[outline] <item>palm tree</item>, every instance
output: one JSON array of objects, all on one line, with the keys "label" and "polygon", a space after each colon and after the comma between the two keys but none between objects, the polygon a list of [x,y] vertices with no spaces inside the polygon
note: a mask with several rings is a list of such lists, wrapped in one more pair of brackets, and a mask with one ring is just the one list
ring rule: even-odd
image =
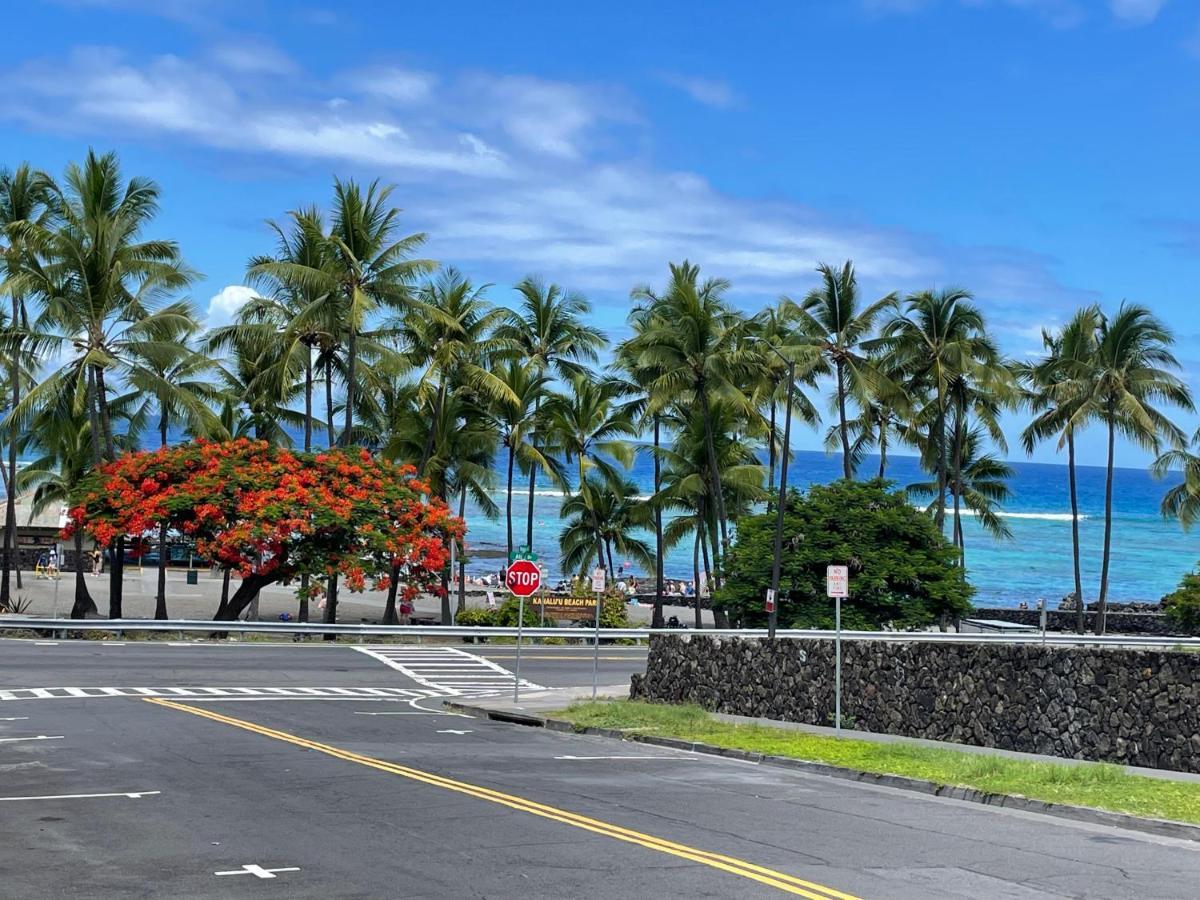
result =
[{"label": "palm tree", "polygon": [[[554,283],[547,285],[534,276],[528,276],[514,287],[521,299],[519,310],[508,311],[504,322],[497,327],[495,337],[507,347],[508,352],[534,366],[538,373],[568,380],[587,371],[587,365],[598,360],[598,351],[607,344],[603,333],[584,322],[584,318],[591,310],[591,304],[580,294],[566,290]],[[538,466],[535,462],[529,469],[526,546],[533,549],[534,506]],[[539,415],[544,396],[535,399],[535,417]],[[531,443],[538,444],[536,434]]]},{"label": "palm tree", "polygon": [[[958,464],[948,486],[953,496],[971,511],[986,531],[997,539],[1011,539],[1011,530],[999,513],[999,509],[1012,495],[1006,481],[1014,476],[1012,467],[994,455],[981,452],[987,436],[983,429],[976,427],[966,432],[957,451]],[[965,541],[960,517],[956,514],[954,524],[953,543],[959,550],[961,559],[965,560]],[[906,489],[911,493],[921,495],[936,495],[937,481],[910,484]]]},{"label": "palm tree", "polygon": [[951,390],[956,378],[980,364],[993,365],[998,356],[986,335],[982,314],[970,301],[971,293],[957,287],[937,291],[921,291],[906,298],[904,312],[885,323],[882,338],[875,346],[884,351],[887,365],[904,372],[907,380],[907,393],[914,398],[928,398],[910,410],[913,427],[926,433],[924,463],[935,472],[938,486],[933,513],[939,529],[944,528],[946,500],[953,450],[948,438],[951,428]]},{"label": "palm tree", "polygon": [[1182,482],[1169,488],[1160,504],[1160,510],[1164,518],[1175,518],[1185,530],[1189,530],[1200,516],[1200,453],[1192,452],[1191,448],[1200,449],[1200,429],[1193,436],[1189,447],[1174,447],[1159,455],[1152,464],[1151,471],[1156,478],[1163,478],[1177,471],[1182,475]]},{"label": "palm tree", "polygon": [[1112,495],[1116,436],[1119,431],[1127,440],[1158,453],[1164,440],[1178,449],[1186,443],[1183,433],[1156,405],[1164,402],[1189,412],[1195,408],[1188,386],[1171,370],[1179,370],[1179,364],[1169,347],[1174,343],[1173,333],[1144,306],[1123,303],[1115,316],[1101,318],[1094,356],[1089,361],[1067,366],[1067,376],[1084,384],[1084,393],[1070,423],[1077,426],[1094,417],[1105,424],[1107,435],[1107,450],[1104,533],[1100,588],[1098,597],[1096,632],[1101,635],[1105,632],[1112,531]]},{"label": "palm tree", "polygon": [[880,394],[885,386],[885,380],[865,350],[865,343],[870,337],[880,315],[895,306],[895,294],[890,294],[860,309],[857,282],[852,262],[847,260],[839,270],[823,262],[816,268],[822,279],[822,287],[811,290],[799,308],[801,329],[813,340],[835,375],[836,400],[839,433],[842,450],[844,478],[851,479],[854,475],[849,433],[847,402],[849,397],[864,398],[871,389]]},{"label": "palm tree", "polygon": [[1072,554],[1076,609],[1076,630],[1083,634],[1085,626],[1085,600],[1082,587],[1075,443],[1077,430],[1086,423],[1086,416],[1078,415],[1086,394],[1080,389],[1084,386],[1070,376],[1072,367],[1085,367],[1095,353],[1101,316],[1099,308],[1094,305],[1079,310],[1057,336],[1043,330],[1042,339],[1048,355],[1019,369],[1020,376],[1027,386],[1027,397],[1036,416],[1022,434],[1022,442],[1030,455],[1037,443],[1055,435],[1059,436],[1058,447],[1067,449],[1069,491],[1072,521]]},{"label": "palm tree", "polygon": [[614,571],[614,551],[619,558],[632,560],[647,570],[655,569],[655,555],[647,543],[635,533],[650,524],[651,516],[649,504],[639,498],[637,485],[627,478],[612,483],[590,476],[578,492],[564,499],[561,510],[565,525],[559,539],[563,573],[585,575],[593,559],[599,559],[607,571]]},{"label": "palm tree", "polygon": [[[345,340],[345,373],[344,424],[339,443],[347,446],[352,438],[358,388],[359,338],[375,311],[381,308],[405,309],[411,299],[411,285],[420,275],[436,268],[431,260],[409,258],[426,240],[422,232],[395,239],[400,210],[388,206],[394,186],[381,186],[377,179],[364,190],[357,182],[335,179],[331,226],[322,253],[302,263],[287,259],[263,260],[251,266],[250,278],[269,277],[296,287],[313,298],[338,296],[339,333]],[[333,368],[326,362],[327,377]]]},{"label": "palm tree", "polygon": [[[545,406],[546,428],[554,447],[562,454],[567,464],[575,464],[576,494],[587,494],[605,485],[613,486],[623,483],[624,473],[618,466],[628,469],[633,463],[633,449],[627,440],[636,430],[627,413],[618,406],[619,389],[609,381],[598,381],[586,374],[578,374],[570,381],[567,392],[550,394]],[[586,497],[581,500],[583,508],[598,510],[601,500]],[[593,517],[598,546],[602,545],[601,522]],[[599,567],[608,569],[602,554],[597,557]]]},{"label": "palm tree", "polygon": [[[659,295],[647,288],[636,289],[634,295],[650,307],[650,319],[641,338],[636,364],[659,372],[649,387],[651,415],[673,405],[688,406],[700,410],[704,427],[708,476],[712,479],[711,494],[720,531],[722,552],[728,548],[728,525],[720,469],[716,462],[716,437],[713,425],[713,405],[719,403],[727,404],[743,420],[759,418],[759,411],[742,388],[756,377],[761,359],[755,350],[744,347],[747,328],[746,320],[723,300],[730,283],[722,279],[699,280],[699,268],[687,262],[671,264],[667,288]],[[714,572],[720,573],[718,551],[714,544]]]},{"label": "palm tree", "polygon": [[[8,292],[12,303],[8,339],[8,375],[13,411],[20,405],[22,384],[27,380],[25,373],[31,367],[23,348],[23,333],[29,318],[25,295],[13,282],[29,259],[30,248],[24,232],[30,228],[44,228],[52,218],[56,207],[57,187],[48,175],[23,164],[14,170],[0,169],[0,292]],[[10,599],[10,570],[12,566],[12,552],[16,552],[17,583],[20,588],[20,556],[15,515],[17,446],[20,423],[14,416],[7,441],[6,508],[2,555],[0,559],[0,608],[7,607]]]},{"label": "palm tree", "polygon": [[[161,447],[167,447],[169,431],[173,423],[182,423],[189,435],[220,438],[228,436],[213,408],[220,405],[225,398],[210,377],[215,365],[207,355],[195,351],[189,346],[199,326],[193,325],[175,336],[175,342],[163,340],[149,343],[143,348],[135,347],[136,358],[127,376],[130,386],[139,397],[153,403]],[[167,619],[166,584],[168,526],[165,520],[159,525],[159,543],[155,619]]]},{"label": "palm tree", "polygon": [[[33,327],[31,341],[38,350],[53,354],[60,364],[17,405],[13,415],[23,416],[66,390],[85,400],[92,432],[100,437],[92,443],[97,461],[116,457],[109,375],[121,376],[150,345],[171,342],[172,336],[195,321],[191,305],[181,301],[161,305],[168,297],[186,288],[193,278],[173,241],[141,240],[141,234],[157,213],[159,190],[152,181],[136,177],[124,182],[116,155],[88,153],[83,165],[70,164],[64,177],[66,191],[51,225],[23,230],[37,256],[30,256],[13,284],[18,292],[38,294],[45,304]],[[115,540],[110,591],[110,616],[121,617],[124,538]]]}]

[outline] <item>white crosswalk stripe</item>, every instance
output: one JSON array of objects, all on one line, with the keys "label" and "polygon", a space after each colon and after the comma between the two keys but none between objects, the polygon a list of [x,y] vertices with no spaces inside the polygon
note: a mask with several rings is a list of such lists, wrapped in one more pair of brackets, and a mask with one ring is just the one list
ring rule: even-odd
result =
[{"label": "white crosswalk stripe", "polygon": [[[440,694],[459,696],[482,696],[498,694],[512,689],[514,673],[491,661],[454,647],[374,647],[356,646],[356,650],[367,655],[400,672],[422,686]],[[542,686],[521,678],[520,684],[521,690],[544,690]]]},{"label": "white crosswalk stripe", "polygon": [[321,687],[85,687],[20,688],[0,690],[0,701],[48,699],[91,699],[111,697],[153,697],[158,696],[204,698],[348,698],[371,699],[387,698],[408,699],[432,696],[442,692],[430,689]]}]

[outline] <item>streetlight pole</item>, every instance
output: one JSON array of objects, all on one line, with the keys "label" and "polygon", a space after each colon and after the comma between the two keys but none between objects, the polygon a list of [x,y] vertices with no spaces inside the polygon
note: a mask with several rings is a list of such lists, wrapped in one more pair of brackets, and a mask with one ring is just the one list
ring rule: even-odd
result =
[{"label": "streetlight pole", "polygon": [[788,385],[780,476],[780,486],[777,498],[777,507],[771,587],[771,595],[773,599],[769,613],[769,639],[774,640],[776,631],[781,571],[781,560],[784,514],[787,487],[788,465],[790,450],[790,429],[794,394],[795,362],[784,357],[775,347],[768,347],[788,365]]}]

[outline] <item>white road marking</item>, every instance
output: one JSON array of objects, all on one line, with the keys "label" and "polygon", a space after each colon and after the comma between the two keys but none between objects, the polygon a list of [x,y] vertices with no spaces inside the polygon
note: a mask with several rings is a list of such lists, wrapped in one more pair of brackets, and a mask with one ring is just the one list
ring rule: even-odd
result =
[{"label": "white road marking", "polygon": [[114,697],[144,697],[151,696],[184,697],[200,700],[267,699],[354,699],[360,701],[374,699],[405,699],[441,695],[440,691],[430,689],[357,687],[242,687],[230,686],[212,687],[191,686],[187,687],[79,687],[17,688],[0,691],[0,701],[67,699],[96,699]]},{"label": "white road marking", "polygon": [[58,642],[34,642],[36,646],[58,646]]},{"label": "white road marking", "polygon": [[[513,673],[492,661],[457,648],[448,647],[415,648],[404,646],[373,648],[355,646],[355,650],[369,656],[398,671],[419,684],[440,694],[453,696],[478,695],[483,691],[492,692],[499,688],[511,687],[515,677]],[[522,678],[519,684],[522,690],[531,691],[545,688]]]},{"label": "white road marking", "polygon": [[381,712],[355,711],[354,714],[368,716],[437,716],[452,715],[448,713],[407,711]]},{"label": "white road marking", "polygon": [[0,802],[34,800],[58,800],[104,798],[117,798],[139,799],[162,793],[158,791],[140,791],[135,792],[98,793],[84,794],[52,795],[0,797]]},{"label": "white road marking", "polygon": [[63,736],[57,736],[37,735],[37,736],[10,738],[0,738],[0,743],[5,743],[29,741],[36,741],[62,739],[65,737]]},{"label": "white road marking", "polygon": [[553,757],[557,760],[582,761],[609,760],[692,760],[697,758],[693,756],[666,756],[644,755],[616,756],[589,756],[563,755]]},{"label": "white road marking", "polygon": [[0,721],[13,721],[26,720],[30,717],[24,716],[17,717],[8,717],[0,718]]},{"label": "white road marking", "polygon": [[217,876],[242,875],[253,875],[261,879],[273,878],[277,877],[276,873],[300,871],[299,867],[287,867],[271,869],[266,869],[256,864],[244,864],[240,870],[223,871],[213,872]]},{"label": "white road marking", "polygon": [[473,733],[473,730],[446,729],[443,729],[436,732],[440,734],[445,734],[464,735]]}]

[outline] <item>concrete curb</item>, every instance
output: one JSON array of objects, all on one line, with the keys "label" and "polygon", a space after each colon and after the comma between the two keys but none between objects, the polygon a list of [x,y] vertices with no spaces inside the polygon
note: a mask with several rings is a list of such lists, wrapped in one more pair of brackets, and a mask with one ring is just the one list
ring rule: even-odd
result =
[{"label": "concrete curb", "polygon": [[467,703],[444,702],[444,706],[455,711],[483,718],[566,733],[591,735],[717,756],[874,785],[879,785],[939,797],[1053,816],[1078,821],[1196,842],[1200,842],[1200,826],[1176,821],[1142,817],[1087,807],[1047,802],[1014,795],[993,793],[903,776],[874,773],[817,762],[763,754],[676,739],[629,733],[616,729],[577,726],[570,722],[531,714],[492,709]]}]

